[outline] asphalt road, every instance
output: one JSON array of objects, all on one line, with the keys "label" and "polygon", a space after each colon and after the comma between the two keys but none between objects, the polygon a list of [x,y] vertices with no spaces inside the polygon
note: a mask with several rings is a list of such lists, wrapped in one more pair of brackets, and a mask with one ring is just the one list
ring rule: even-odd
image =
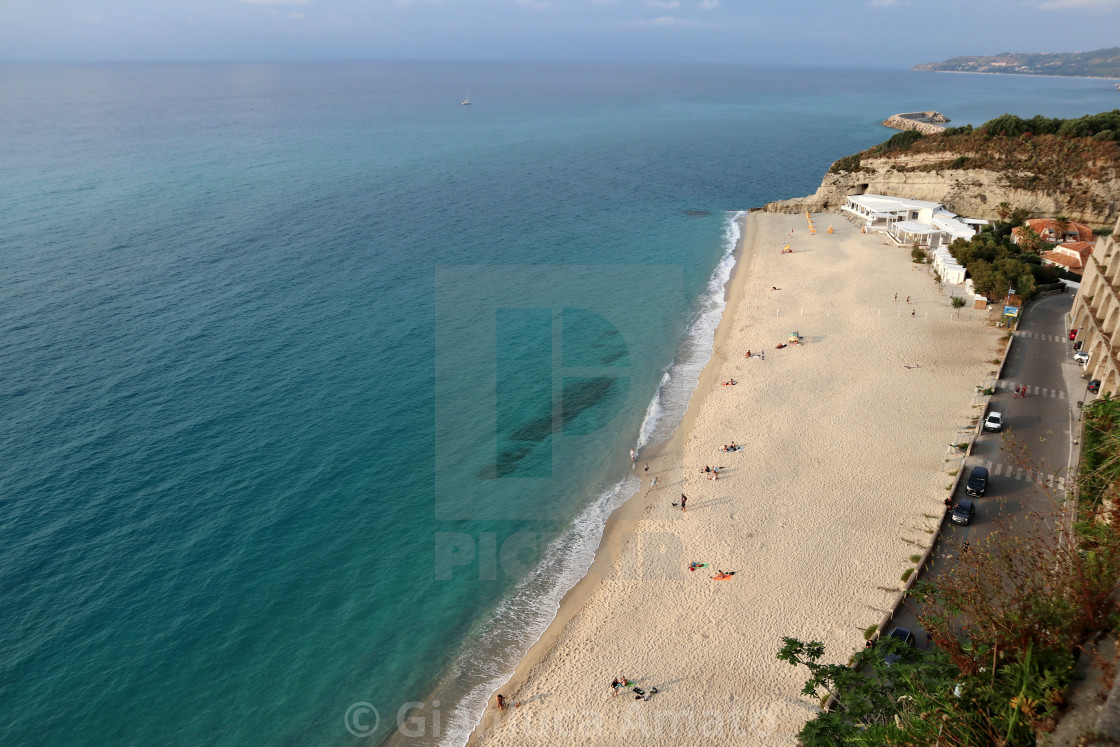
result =
[{"label": "asphalt road", "polygon": [[[1004,429],[1002,433],[979,433],[972,452],[962,468],[963,475],[954,492],[954,503],[967,496],[963,490],[970,470],[976,466],[988,466],[990,478],[986,496],[974,500],[977,507],[973,521],[965,527],[946,522],[937,547],[922,578],[930,581],[952,563],[957,550],[945,539],[974,544],[997,528],[1000,517],[1012,517],[1017,521],[1042,520],[1057,536],[1057,511],[1064,496],[1064,485],[1077,455],[1076,446],[1081,430],[1079,401],[1088,402],[1087,381],[1078,365],[1073,362],[1066,317],[1072,306],[1073,296],[1065,294],[1043,298],[1029,305],[1011,345],[1001,378],[986,412],[997,411],[1003,413]],[[909,603],[896,616],[891,626],[906,627],[917,635],[920,645],[927,645]],[[1027,464],[1013,456],[1013,442],[1026,446]],[[1026,397],[1015,397],[1016,386],[1027,386]]]}]

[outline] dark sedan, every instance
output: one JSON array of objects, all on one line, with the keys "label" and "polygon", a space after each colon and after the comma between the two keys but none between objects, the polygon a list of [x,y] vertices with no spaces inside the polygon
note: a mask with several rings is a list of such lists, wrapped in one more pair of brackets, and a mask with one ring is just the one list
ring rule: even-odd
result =
[{"label": "dark sedan", "polygon": [[988,484],[989,472],[986,467],[978,466],[973,468],[967,480],[965,487],[965,492],[969,495],[976,497],[980,497],[984,495]]}]

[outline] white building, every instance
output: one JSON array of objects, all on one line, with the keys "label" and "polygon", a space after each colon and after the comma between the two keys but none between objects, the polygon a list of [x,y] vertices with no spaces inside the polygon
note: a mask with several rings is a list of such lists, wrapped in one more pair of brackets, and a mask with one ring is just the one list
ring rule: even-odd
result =
[{"label": "white building", "polygon": [[940,277],[942,282],[955,285],[965,283],[966,269],[954,259],[944,245],[935,249],[932,253],[933,258],[932,265],[935,271]]},{"label": "white building", "polygon": [[848,195],[842,211],[857,224],[870,230],[885,231],[898,222],[909,220],[917,220],[921,209],[944,210],[943,206],[938,203],[874,194]]},{"label": "white building", "polygon": [[969,239],[975,235],[979,226],[987,221],[960,218],[939,203],[874,194],[848,195],[842,211],[858,225],[866,229],[884,232],[900,245],[917,246],[929,249],[947,245],[958,238]]}]

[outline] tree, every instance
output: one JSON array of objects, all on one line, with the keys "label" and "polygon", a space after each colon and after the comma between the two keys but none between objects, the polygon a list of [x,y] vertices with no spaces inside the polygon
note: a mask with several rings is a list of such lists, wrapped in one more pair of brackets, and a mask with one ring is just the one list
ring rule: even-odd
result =
[{"label": "tree", "polygon": [[1018,240],[1018,245],[1022,250],[1037,253],[1042,249],[1045,243],[1041,236],[1028,225],[1023,225],[1019,227]]},{"label": "tree", "polygon": [[1070,227],[1071,222],[1065,215],[1058,215],[1053,221],[1057,234],[1056,243],[1063,243],[1065,234]]},{"label": "tree", "polygon": [[955,296],[951,300],[951,305],[956,311],[956,315],[959,319],[959,310],[965,306],[967,302],[963,297]]},{"label": "tree", "polygon": [[1017,137],[1028,131],[1027,123],[1018,116],[1010,114],[1004,114],[984,124],[982,127],[989,137],[998,136]]},{"label": "tree", "polygon": [[995,211],[998,218],[1002,221],[1007,221],[1012,211],[1012,207],[1008,202],[1004,201],[996,205]]}]

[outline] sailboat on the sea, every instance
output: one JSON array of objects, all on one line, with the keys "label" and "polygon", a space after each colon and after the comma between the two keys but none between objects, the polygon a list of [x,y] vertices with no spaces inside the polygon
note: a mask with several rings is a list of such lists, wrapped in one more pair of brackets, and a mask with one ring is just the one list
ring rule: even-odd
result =
[{"label": "sailboat on the sea", "polygon": [[470,101],[469,94],[469,89],[468,89],[466,98],[461,102],[461,105],[466,106],[471,105],[472,102]]}]

